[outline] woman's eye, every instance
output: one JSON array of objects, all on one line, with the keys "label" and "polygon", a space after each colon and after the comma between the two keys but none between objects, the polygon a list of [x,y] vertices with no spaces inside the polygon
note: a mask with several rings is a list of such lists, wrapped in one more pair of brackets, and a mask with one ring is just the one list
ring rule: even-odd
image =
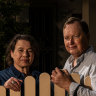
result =
[{"label": "woman's eye", "polygon": [[24,51],[20,49],[17,51],[22,52]]}]

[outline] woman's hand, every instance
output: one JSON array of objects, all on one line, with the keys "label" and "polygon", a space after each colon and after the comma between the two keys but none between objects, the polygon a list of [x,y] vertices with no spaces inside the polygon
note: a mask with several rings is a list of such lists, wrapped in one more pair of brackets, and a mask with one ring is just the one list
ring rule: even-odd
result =
[{"label": "woman's hand", "polygon": [[[72,78],[71,78],[71,75],[68,72],[67,70],[62,70],[62,71],[59,68],[56,67],[55,70],[52,71],[52,75],[51,75],[52,80],[51,81],[60,87],[65,89],[64,89],[69,92],[69,87],[70,87],[71,82],[73,82]],[[63,71],[63,72],[62,72]]]},{"label": "woman's hand", "polygon": [[15,91],[20,91],[21,87],[21,83],[24,81],[14,78],[15,77],[12,77],[6,81],[4,85],[5,88],[11,89]]}]

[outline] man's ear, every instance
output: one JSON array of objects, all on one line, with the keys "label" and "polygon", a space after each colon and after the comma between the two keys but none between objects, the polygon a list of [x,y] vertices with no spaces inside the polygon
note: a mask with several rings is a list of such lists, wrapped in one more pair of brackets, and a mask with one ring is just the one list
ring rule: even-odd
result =
[{"label": "man's ear", "polygon": [[90,41],[90,33],[88,33],[87,36]]},{"label": "man's ear", "polygon": [[87,36],[88,42],[90,39],[90,33],[88,31]]}]

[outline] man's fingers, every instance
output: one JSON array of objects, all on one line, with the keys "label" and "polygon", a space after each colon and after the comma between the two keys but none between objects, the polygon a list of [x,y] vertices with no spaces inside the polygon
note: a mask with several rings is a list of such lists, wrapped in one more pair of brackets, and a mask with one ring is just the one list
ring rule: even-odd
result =
[{"label": "man's fingers", "polygon": [[64,71],[66,75],[71,75],[69,73],[66,69],[62,70]]},{"label": "man's fingers", "polygon": [[54,81],[55,79],[55,78],[52,74],[51,76],[51,81]]},{"label": "man's fingers", "polygon": [[57,67],[55,69],[57,73],[61,73],[60,69]]},{"label": "man's fingers", "polygon": [[57,73],[54,69],[52,72],[53,77],[54,75],[55,77]]}]

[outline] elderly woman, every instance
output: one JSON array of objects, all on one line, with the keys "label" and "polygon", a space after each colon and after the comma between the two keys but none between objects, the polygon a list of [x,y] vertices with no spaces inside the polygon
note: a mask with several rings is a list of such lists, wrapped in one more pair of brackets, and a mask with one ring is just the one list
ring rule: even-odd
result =
[{"label": "elderly woman", "polygon": [[[28,35],[23,35],[17,34],[12,40],[8,46],[6,53],[6,61],[9,66],[10,64],[10,67],[1,71],[0,72],[0,85],[3,85],[5,88],[14,90],[15,91],[20,91],[20,89],[23,90],[24,84],[25,83],[23,83],[26,76],[30,75],[34,77],[35,77],[37,86],[38,86],[38,80],[40,73],[37,71],[32,70],[35,68],[33,66],[35,65],[35,61],[39,59],[37,59],[38,55],[38,49],[37,44],[34,38]],[[24,96],[23,94],[24,94],[22,90],[21,94],[22,93],[22,96]]]}]

